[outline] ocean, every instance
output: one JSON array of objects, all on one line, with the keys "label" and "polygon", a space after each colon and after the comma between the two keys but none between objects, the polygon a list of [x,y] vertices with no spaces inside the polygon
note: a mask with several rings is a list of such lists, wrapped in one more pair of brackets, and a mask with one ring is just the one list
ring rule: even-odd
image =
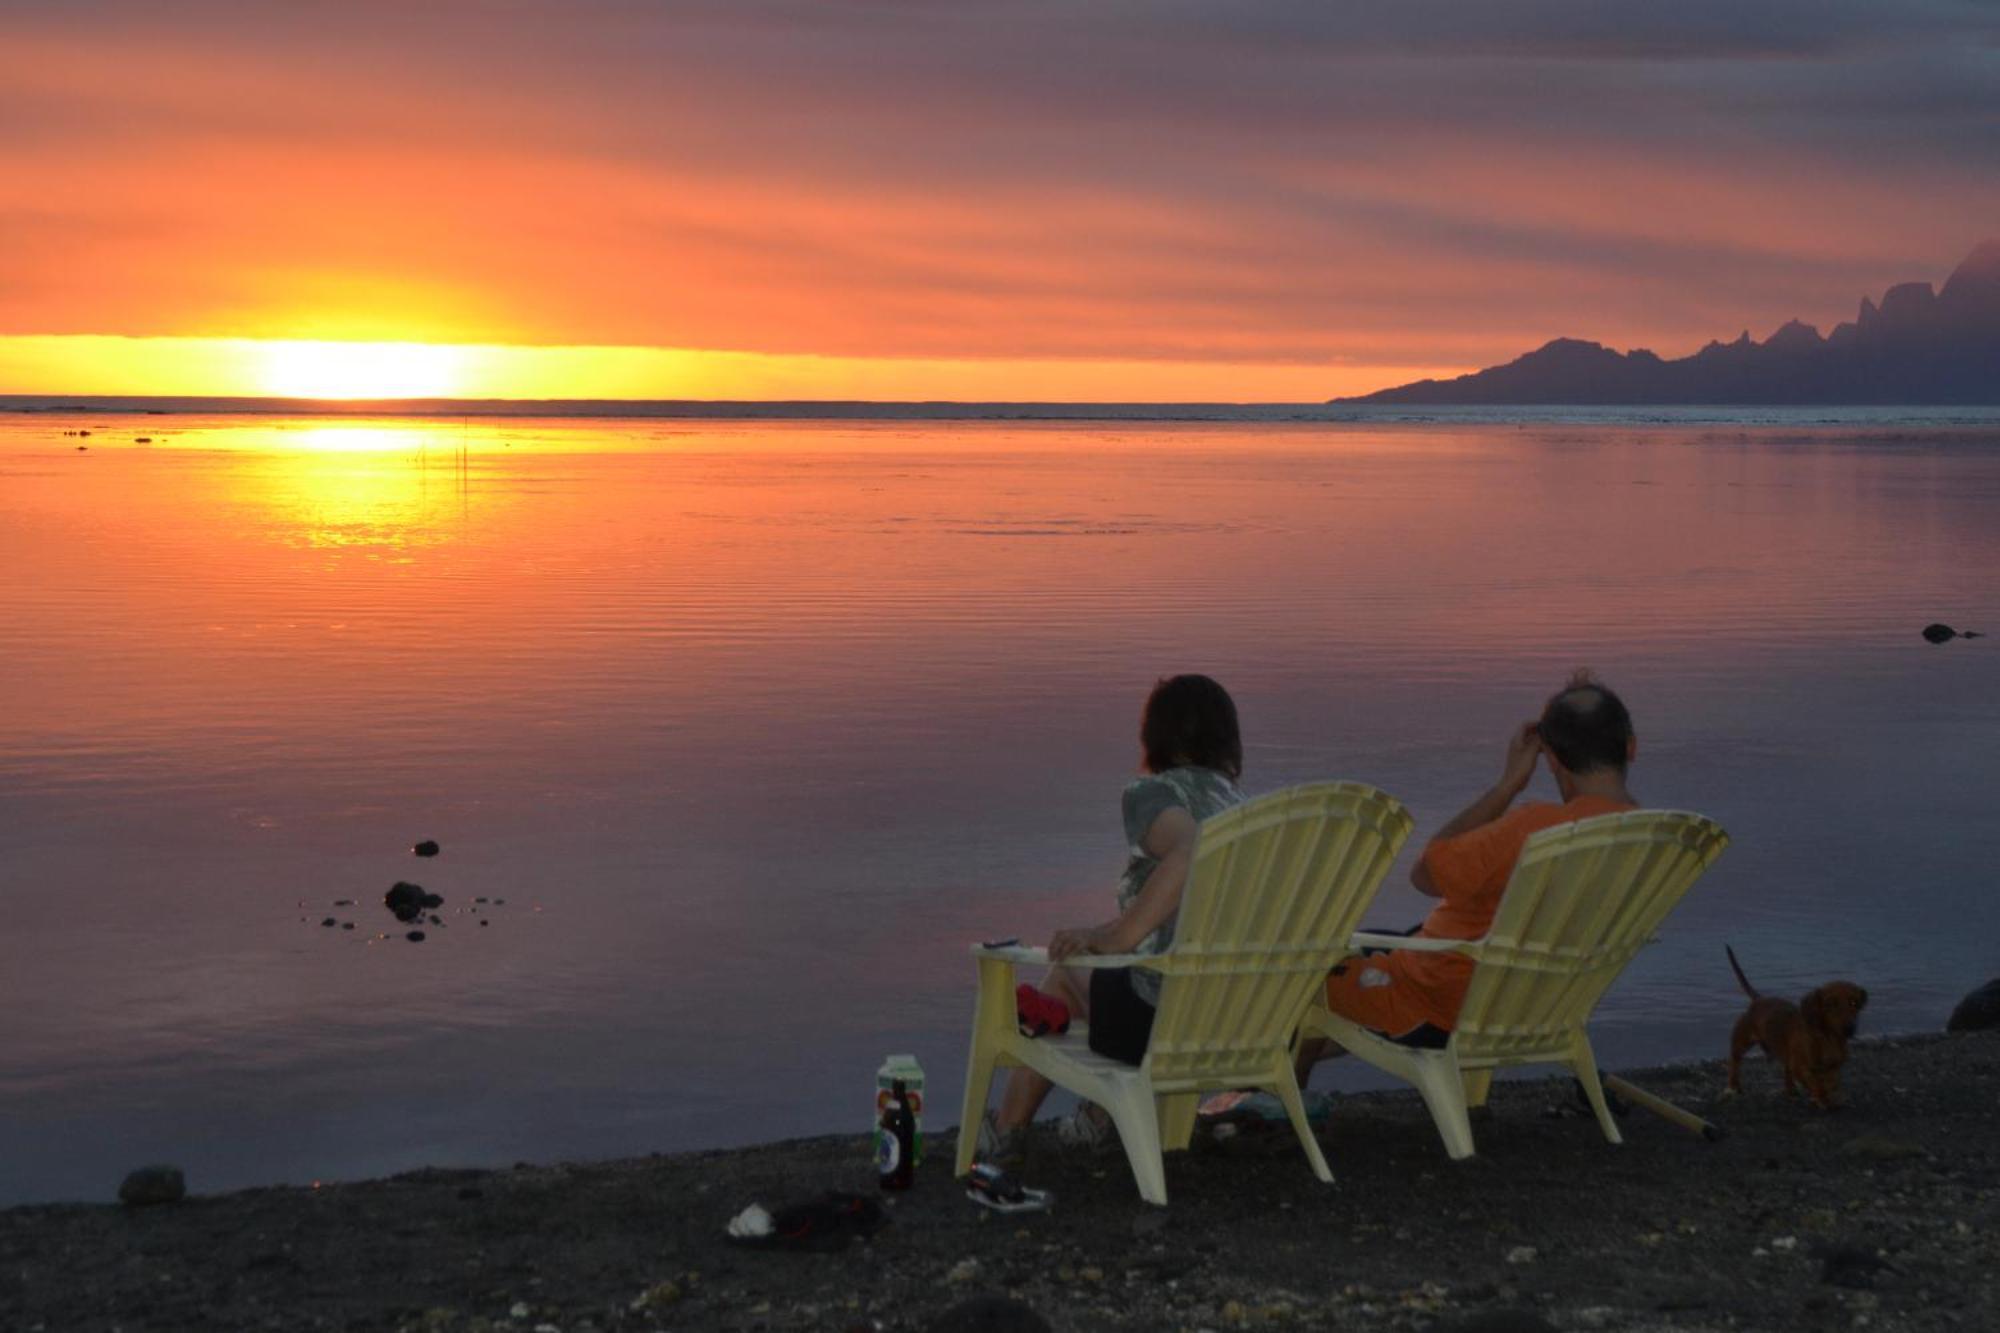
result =
[{"label": "ocean", "polygon": [[[1631,785],[1646,803],[1709,813],[1735,841],[1599,1009],[1595,1045],[1609,1067],[1722,1054],[1740,1003],[1722,945],[1779,994],[1845,976],[1870,989],[1864,1032],[1938,1029],[1958,995],[1994,976],[2000,639],[1924,642],[1926,622],[2000,631],[2000,412],[1802,409],[1528,412],[1128,405],[669,405],[653,410],[436,404],[308,416],[271,404],[6,399],[0,412],[0,1012],[0,1202],[109,1198],[130,1166],[174,1161],[197,1192],[443,1166],[619,1156],[866,1128],[880,1058],[911,1051],[929,1073],[932,1124],[955,1121],[973,995],[969,942],[1104,920],[1123,858],[1118,793],[1136,770],[1138,709],[1157,676],[1204,670],[1238,700],[1252,793],[1314,778],[1361,778],[1402,798],[1419,827],[1369,920],[1401,928],[1425,909],[1404,878],[1417,844],[1497,776],[1504,736],[1580,665],[1625,695],[1641,736]],[[436,922],[397,923],[380,901],[399,879],[443,896]],[[1375,1085],[1365,1070],[1323,1066],[1315,1087]]]}]

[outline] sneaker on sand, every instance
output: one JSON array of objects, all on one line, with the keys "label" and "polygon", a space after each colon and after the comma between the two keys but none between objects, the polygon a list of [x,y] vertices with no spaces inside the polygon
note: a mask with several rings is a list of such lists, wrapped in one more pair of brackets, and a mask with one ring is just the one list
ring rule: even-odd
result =
[{"label": "sneaker on sand", "polygon": [[1096,1153],[1109,1151],[1119,1146],[1115,1127],[1108,1114],[1094,1103],[1082,1102],[1070,1114],[1057,1121],[1057,1140],[1066,1148]]},{"label": "sneaker on sand", "polygon": [[978,1127],[975,1152],[977,1160],[1004,1166],[1017,1166],[1025,1160],[1026,1130],[1023,1126],[1004,1131],[998,1128],[993,1111],[988,1110],[983,1115]]},{"label": "sneaker on sand", "polygon": [[966,1177],[968,1198],[992,1210],[1005,1213],[1043,1210],[1049,1206],[1051,1198],[1047,1191],[1029,1188],[1018,1183],[1013,1177],[992,1164],[977,1163]]}]

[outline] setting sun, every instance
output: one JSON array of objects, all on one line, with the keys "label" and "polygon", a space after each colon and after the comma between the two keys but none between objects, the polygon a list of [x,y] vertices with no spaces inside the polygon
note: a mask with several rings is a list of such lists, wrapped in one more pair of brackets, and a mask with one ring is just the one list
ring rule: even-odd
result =
[{"label": "setting sun", "polygon": [[262,345],[261,390],[278,397],[333,399],[374,399],[447,397],[464,391],[464,349],[434,344],[318,341],[274,341]]}]

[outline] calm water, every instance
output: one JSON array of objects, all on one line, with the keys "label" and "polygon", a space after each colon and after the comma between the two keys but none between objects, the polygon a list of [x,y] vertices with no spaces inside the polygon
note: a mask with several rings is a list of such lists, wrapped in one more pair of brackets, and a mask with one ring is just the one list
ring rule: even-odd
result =
[{"label": "calm water", "polygon": [[[1607,1002],[1597,1042],[1609,1064],[1719,1053],[1738,1005],[1720,947],[1730,940],[1761,985],[1790,992],[1845,973],[1871,989],[1870,1030],[1929,1028],[1995,967],[2000,638],[1930,647],[1915,632],[1933,618],[2000,632],[2000,425],[1499,423],[407,421],[0,416],[0,1014],[0,1200],[107,1197],[131,1164],[177,1161],[198,1189],[374,1174],[413,1166],[624,1154],[862,1127],[879,1057],[910,1049],[929,1069],[939,1123],[954,1119],[972,992],[966,941],[1102,919],[1122,855],[1116,798],[1136,762],[1136,710],[1156,675],[1208,670],[1240,701],[1252,791],[1330,775],[1375,781],[1434,829],[1496,774],[1502,736],[1577,664],[1592,664],[1628,696],[1641,729],[1638,793],[1720,818],[1737,842]],[[399,877],[446,895],[443,925],[411,945],[377,903]],[[1402,926],[1423,911],[1397,870],[1372,919]]]}]

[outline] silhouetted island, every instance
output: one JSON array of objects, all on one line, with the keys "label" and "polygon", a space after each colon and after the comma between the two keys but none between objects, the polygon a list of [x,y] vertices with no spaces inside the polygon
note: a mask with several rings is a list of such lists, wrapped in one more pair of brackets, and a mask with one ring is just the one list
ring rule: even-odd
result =
[{"label": "silhouetted island", "polygon": [[1928,282],[1908,282],[1889,288],[1879,305],[1864,297],[1855,321],[1841,323],[1825,338],[1811,325],[1792,319],[1760,344],[1744,333],[1733,343],[1712,342],[1691,357],[1668,361],[1643,348],[1623,354],[1593,342],[1561,337],[1509,363],[1449,380],[1425,380],[1358,397],[1330,400],[1338,404],[1453,405],[1674,405],[1701,404],[1819,405],[2000,405],[2000,239],[1979,244],[1936,293]]}]

